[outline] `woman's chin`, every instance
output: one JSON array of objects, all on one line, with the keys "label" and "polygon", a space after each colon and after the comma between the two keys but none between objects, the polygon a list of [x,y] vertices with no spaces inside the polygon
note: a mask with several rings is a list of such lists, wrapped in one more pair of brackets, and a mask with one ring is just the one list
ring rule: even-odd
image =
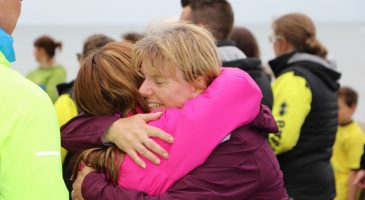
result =
[{"label": "woman's chin", "polygon": [[156,107],[154,108],[150,108],[151,112],[162,112],[166,111],[166,108],[164,107]]}]

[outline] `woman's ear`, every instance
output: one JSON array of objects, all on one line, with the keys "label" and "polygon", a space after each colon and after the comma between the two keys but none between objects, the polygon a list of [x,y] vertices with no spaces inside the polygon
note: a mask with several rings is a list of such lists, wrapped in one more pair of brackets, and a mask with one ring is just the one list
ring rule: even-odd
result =
[{"label": "woman's ear", "polygon": [[207,88],[207,84],[206,80],[202,76],[198,76],[198,78],[194,80],[193,84],[194,88],[194,92],[193,95],[194,97],[198,95],[202,92]]},{"label": "woman's ear", "polygon": [[293,45],[292,47],[291,43],[287,42],[289,41],[284,38],[283,38],[278,41],[280,44],[281,51],[284,53],[288,53],[294,50]]}]

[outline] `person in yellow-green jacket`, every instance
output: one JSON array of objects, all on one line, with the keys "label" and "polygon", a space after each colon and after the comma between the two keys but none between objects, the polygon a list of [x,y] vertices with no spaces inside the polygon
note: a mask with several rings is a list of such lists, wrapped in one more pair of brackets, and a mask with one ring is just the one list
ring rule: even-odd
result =
[{"label": "person in yellow-green jacket", "polygon": [[56,64],[55,60],[55,56],[56,50],[62,48],[62,44],[59,42],[55,42],[51,37],[47,36],[40,36],[34,43],[34,54],[39,65],[40,66],[33,70],[27,75],[27,78],[40,86],[49,96],[53,103],[57,99],[58,95],[56,86],[61,83],[65,81],[66,77],[66,72],[63,66]]},{"label": "person in yellow-green jacket", "polygon": [[2,0],[0,5],[1,14],[0,19],[0,97],[1,101],[0,110],[0,200],[68,200],[68,193],[62,178],[62,172],[60,154],[60,134],[55,111],[51,101],[47,95],[35,84],[25,78],[19,73],[10,68],[10,62],[15,61],[15,54],[13,48],[13,39],[11,35],[15,27],[20,14],[21,4],[21,0]]},{"label": "person in yellow-green jacket", "polygon": [[361,158],[364,152],[365,138],[365,134],[359,124],[352,120],[352,116],[355,111],[357,103],[357,93],[352,89],[348,87],[342,87],[338,92],[338,97],[339,113],[338,117],[339,125],[333,149],[333,154],[331,160],[332,165],[334,169],[335,175],[337,196],[336,196],[335,200],[358,200],[360,191],[354,183],[357,172],[360,168]]},{"label": "person in yellow-green jacket", "polygon": [[[74,80],[68,83],[64,83],[57,85],[57,90],[60,95],[55,102],[55,106],[60,128],[71,119],[76,116],[79,112],[76,103],[74,99],[74,92],[73,88]],[[93,34],[86,39],[83,45],[82,53],[77,55],[80,64],[87,56],[101,48],[106,44],[115,40],[103,34]],[[71,177],[73,174],[74,165],[73,163],[73,159],[77,152],[72,152],[68,153],[63,147],[61,150],[61,155],[63,163],[63,177],[67,187],[67,188],[71,194],[72,188],[72,184]]]},{"label": "person in yellow-green jacket", "polygon": [[279,128],[279,135],[270,134],[269,141],[277,156],[284,175],[285,186],[290,197],[296,200],[330,200],[336,196],[334,176],[330,161],[337,128],[337,97],[336,92],[339,87],[338,81],[341,75],[330,62],[326,60],[327,49],[316,39],[315,26],[309,17],[300,13],[291,13],[275,19],[272,25],[273,33],[270,39],[277,57],[269,62],[276,78],[272,85],[274,100],[272,111]]}]

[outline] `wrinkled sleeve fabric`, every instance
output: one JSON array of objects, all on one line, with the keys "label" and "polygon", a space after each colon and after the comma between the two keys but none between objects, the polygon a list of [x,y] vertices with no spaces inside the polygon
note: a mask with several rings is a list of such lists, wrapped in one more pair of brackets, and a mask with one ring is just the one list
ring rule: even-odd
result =
[{"label": "wrinkled sleeve fabric", "polygon": [[135,190],[127,189],[123,189],[117,186],[114,186],[106,181],[104,174],[94,172],[90,172],[85,178],[82,187],[82,192],[84,199],[103,200],[163,200],[180,199],[184,199],[184,196],[175,195],[175,199],[167,193],[159,196],[150,196],[143,192]]},{"label": "wrinkled sleeve fabric", "polygon": [[69,151],[80,151],[85,150],[91,148],[105,146],[101,139],[102,136],[105,132],[111,125],[114,122],[120,118],[120,115],[118,114],[107,116],[89,116],[84,113],[80,113],[80,114],[61,127],[62,146]]},{"label": "wrinkled sleeve fabric", "polygon": [[287,72],[282,75],[274,82],[272,86],[274,97],[273,112],[272,112],[277,123],[279,128],[279,134],[269,134],[269,142],[273,149],[276,154],[280,154],[286,152],[290,150],[296,145],[300,135],[301,128],[305,120],[311,109],[312,94],[310,90],[307,85],[306,81],[303,77],[295,75],[294,72]]}]

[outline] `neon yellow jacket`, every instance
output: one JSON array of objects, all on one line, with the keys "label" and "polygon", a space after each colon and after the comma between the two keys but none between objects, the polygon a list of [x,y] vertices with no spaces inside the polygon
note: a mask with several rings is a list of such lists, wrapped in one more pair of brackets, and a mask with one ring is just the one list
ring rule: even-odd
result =
[{"label": "neon yellow jacket", "polygon": [[60,154],[60,134],[55,111],[51,101],[45,92],[35,84],[26,79],[17,72],[8,67],[11,65],[0,51],[0,100],[1,98],[0,110],[0,200],[68,200],[68,193],[62,178],[62,172]]},{"label": "neon yellow jacket", "polygon": [[43,69],[39,67],[36,69],[30,72],[27,76],[27,78],[37,84],[46,91],[49,96],[54,103],[58,96],[58,94],[56,86],[61,83],[63,83],[66,79],[66,72],[63,66],[52,66],[46,69]]}]

